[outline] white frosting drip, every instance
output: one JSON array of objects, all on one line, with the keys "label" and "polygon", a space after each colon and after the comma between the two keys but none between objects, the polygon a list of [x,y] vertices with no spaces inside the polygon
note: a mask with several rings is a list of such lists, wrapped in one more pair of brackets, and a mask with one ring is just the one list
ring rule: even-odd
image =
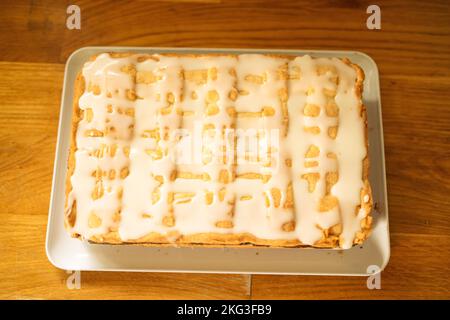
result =
[{"label": "white frosting drip", "polygon": [[[360,231],[360,221],[368,214],[362,209],[357,212],[362,185],[362,162],[366,154],[363,121],[359,113],[359,100],[355,93],[356,72],[339,59],[300,57],[291,60],[254,54],[234,56],[174,57],[157,55],[143,61],[136,55],[115,59],[106,54],[102,54],[84,65],[83,72],[87,89],[79,99],[79,106],[84,112],[84,118],[79,122],[76,136],[75,169],[71,178],[72,188],[68,200],[67,213],[76,200],[77,217],[72,231],[87,239],[115,230],[123,241],[135,240],[152,232],[167,235],[174,231],[182,235],[201,233],[249,233],[261,239],[299,240],[304,244],[312,245],[322,238],[324,230],[338,224],[342,225],[341,248],[351,247],[356,232]],[[240,136],[237,140],[238,163],[233,163],[232,155],[222,162],[221,148],[225,144],[229,152],[234,139],[224,140],[221,133],[232,128],[253,130],[253,138],[259,137],[258,144],[251,149]],[[325,175],[337,171],[339,178],[329,193],[338,199],[339,205],[320,213],[318,206],[326,191]],[[339,109],[339,116],[328,116],[325,111],[327,100],[323,90],[336,92],[334,100]],[[101,169],[103,194],[95,200],[91,195],[99,179],[92,173]],[[306,104],[320,106],[320,114],[314,117],[302,114]],[[319,173],[314,190],[309,190],[309,183],[301,175]],[[115,154],[95,155],[96,150],[106,147],[117,146]],[[304,158],[311,145],[317,146],[321,152],[313,158]],[[244,151],[253,151],[260,161],[245,162]],[[331,139],[327,133],[328,127],[338,126],[336,139]],[[273,148],[272,161],[263,166],[268,147]],[[203,129],[211,126],[217,129],[214,136],[202,133]],[[292,183],[293,206],[288,205],[288,187]],[[85,133],[94,130],[102,132],[103,136],[88,137]],[[319,127],[319,135],[304,131],[306,127]],[[295,230],[284,230],[284,225],[295,221]],[[163,222],[166,217],[173,217],[174,224],[169,226]],[[129,170],[125,178],[119,178],[122,168]],[[286,93],[285,110],[279,92]],[[218,226],[223,221],[233,222],[229,227]],[[318,73],[317,68],[324,66],[331,70]],[[317,161],[317,166],[304,166],[308,161]],[[223,171],[227,172],[228,181],[221,180]],[[108,172],[115,170],[115,178],[109,179]],[[136,101],[128,96],[131,91],[136,95]],[[209,150],[211,158],[201,157]],[[99,219],[92,224],[92,213]],[[89,89],[97,85],[100,93]],[[232,91],[240,92],[235,97],[230,96]],[[180,128],[184,136],[176,138]],[[326,156],[332,152],[338,159]],[[287,69],[292,78],[286,79]],[[212,102],[211,114],[207,104]],[[291,76],[299,71],[300,77]]]}]

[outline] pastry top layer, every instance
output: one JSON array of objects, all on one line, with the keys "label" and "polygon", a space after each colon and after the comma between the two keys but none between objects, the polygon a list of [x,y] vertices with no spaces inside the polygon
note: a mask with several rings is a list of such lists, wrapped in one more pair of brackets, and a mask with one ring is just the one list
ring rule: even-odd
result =
[{"label": "pastry top layer", "polygon": [[105,53],[94,57],[85,64],[77,82],[74,105],[73,136],[68,174],[66,208],[66,226],[71,234],[97,242],[165,242],[151,240],[153,236],[175,242],[208,243],[212,236],[215,242],[225,244],[234,236],[232,243],[247,243],[271,245],[304,245],[349,248],[367,237],[371,222],[370,211],[372,202],[368,180],[366,115],[361,100],[363,74],[361,69],[347,60],[338,59],[247,54],[237,55],[158,55]]}]

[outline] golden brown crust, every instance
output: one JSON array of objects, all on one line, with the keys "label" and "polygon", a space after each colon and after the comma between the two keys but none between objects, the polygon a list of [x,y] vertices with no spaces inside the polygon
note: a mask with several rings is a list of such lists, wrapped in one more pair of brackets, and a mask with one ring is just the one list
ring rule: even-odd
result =
[{"label": "golden brown crust", "polygon": [[[356,234],[354,240],[354,244],[362,244],[370,235],[372,223],[372,214],[371,216],[373,202],[371,189],[369,181],[369,171],[370,167],[369,156],[368,123],[367,120],[367,111],[362,101],[363,86],[365,77],[364,72],[359,65],[353,64],[349,59],[345,58],[342,61],[353,68],[356,72],[357,78],[355,86],[355,91],[357,96],[360,100],[359,108],[360,110],[360,115],[363,119],[365,127],[365,132],[366,156],[363,160],[363,168],[362,177],[365,185],[361,191],[361,207],[368,213],[366,218],[361,223],[361,231]],[[369,197],[369,201],[365,202],[364,199],[365,195]]]},{"label": "golden brown crust", "polygon": [[[72,115],[72,122],[70,138],[71,139],[67,167],[65,194],[65,208],[68,204],[68,198],[69,194],[72,189],[71,181],[71,177],[75,169],[75,153],[77,149],[76,139],[76,135],[78,124],[81,119],[81,110],[78,103],[80,98],[85,90],[85,82],[81,72],[79,72],[76,78],[74,88],[73,102]],[[75,224],[76,216],[76,202],[74,201],[71,208],[65,215],[65,226],[68,231]],[[77,237],[77,235],[72,235],[73,237]]]},{"label": "golden brown crust", "polygon": [[[189,247],[196,246],[219,247],[227,246],[236,247],[299,247],[332,248],[339,247],[339,235],[329,234],[318,241],[312,246],[303,244],[298,240],[274,240],[262,239],[248,233],[231,234],[211,233],[200,233],[189,235],[170,234],[166,236],[158,233],[152,232],[142,237],[132,241],[122,241],[116,231],[111,231],[105,234],[88,239],[90,243],[105,244],[125,244],[149,246],[180,246]],[[365,75],[362,69],[347,58],[343,58],[342,61],[356,70],[357,78],[355,85],[355,92],[360,101],[360,113],[365,125],[365,139],[367,154],[363,161],[363,170],[362,175],[364,186],[361,191],[361,204],[356,209],[356,214],[362,206],[368,213],[366,218],[361,221],[361,231],[356,233],[353,241],[354,245],[363,243],[370,235],[372,220],[371,211],[373,202],[369,179],[368,131],[366,109],[362,102],[363,83]],[[68,203],[68,196],[72,188],[70,178],[75,170],[76,133],[78,124],[82,117],[78,102],[85,89],[85,80],[80,71],[75,81],[73,103],[71,138],[71,144],[69,152],[68,165],[66,180],[66,208]],[[213,56],[225,56],[236,57],[236,54],[218,53],[192,54],[161,53],[160,56],[208,57]],[[76,201],[65,216],[65,226],[68,231],[74,225],[76,218]],[[123,53],[109,52],[108,54],[113,58],[121,58],[136,54],[128,52]],[[267,56],[292,60],[297,56],[282,54],[265,54]],[[141,60],[155,59],[154,54],[139,54]],[[72,237],[81,238],[81,234],[71,233]],[[89,60],[94,61],[98,55],[92,55]],[[370,197],[368,201],[363,201],[366,196]]]}]

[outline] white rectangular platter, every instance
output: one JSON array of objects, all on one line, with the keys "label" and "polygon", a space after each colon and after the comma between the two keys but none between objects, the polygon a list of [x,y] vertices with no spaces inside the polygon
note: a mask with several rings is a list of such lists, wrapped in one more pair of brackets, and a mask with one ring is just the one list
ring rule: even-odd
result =
[{"label": "white rectangular platter", "polygon": [[[54,168],[53,182],[49,210],[46,245],[47,255],[52,264],[59,268],[69,270],[112,271],[170,272],[238,273],[259,274],[339,275],[365,276],[377,270],[382,271],[389,261],[390,251],[385,165],[378,68],[374,61],[367,55],[359,52],[347,51],[264,50],[215,49],[124,47],[84,47],[74,52],[69,58],[66,64]],[[366,75],[363,98],[368,114],[370,170],[370,179],[375,207],[373,214],[374,218],[374,228],[371,236],[363,245],[344,250],[288,248],[206,248],[150,247],[126,245],[96,245],[71,238],[65,230],[63,224],[64,216],[65,180],[70,139],[73,91],[73,87],[76,76],[90,56],[103,52],[119,52],[161,53],[165,52],[184,53],[265,53],[303,55],[308,54],[314,57],[346,57],[363,68]]]}]

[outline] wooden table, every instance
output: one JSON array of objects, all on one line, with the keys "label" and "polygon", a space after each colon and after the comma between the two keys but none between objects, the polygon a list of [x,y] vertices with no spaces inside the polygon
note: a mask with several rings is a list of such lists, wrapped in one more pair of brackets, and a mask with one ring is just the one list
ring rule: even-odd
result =
[{"label": "wooden table", "polygon": [[[125,5],[110,1],[24,1],[1,1],[0,9],[0,298],[16,299],[109,298],[159,298],[274,299],[437,298],[450,298],[450,180],[450,6],[448,1],[375,1],[381,8],[381,30],[368,30],[366,26],[366,8],[374,1],[241,1],[135,1]],[[66,286],[67,273],[50,265],[45,254],[45,236],[63,76],[65,61],[73,50],[89,45],[315,49],[344,49],[364,51],[374,58],[380,68],[388,184],[392,254],[390,263],[382,274],[382,290],[367,290],[366,278],[293,276],[127,273],[81,272],[81,290],[69,290]],[[66,7],[74,3],[81,7],[81,30],[67,30],[66,25]]]}]

